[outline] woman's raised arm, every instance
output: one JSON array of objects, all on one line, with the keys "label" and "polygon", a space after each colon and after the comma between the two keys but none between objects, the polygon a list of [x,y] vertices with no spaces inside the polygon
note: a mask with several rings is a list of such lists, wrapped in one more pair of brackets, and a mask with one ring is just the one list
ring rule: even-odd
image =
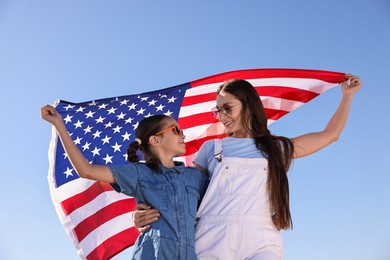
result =
[{"label": "woman's raised arm", "polygon": [[322,149],[331,143],[337,141],[340,135],[343,130],[347,120],[349,113],[353,97],[356,92],[361,89],[362,86],[359,77],[347,74],[346,77],[346,81],[342,83],[341,87],[342,91],[342,98],[340,103],[336,111],[326,126],[325,129],[319,132],[315,132],[306,134],[293,138],[294,150],[293,158],[298,158],[309,155],[318,151]]}]

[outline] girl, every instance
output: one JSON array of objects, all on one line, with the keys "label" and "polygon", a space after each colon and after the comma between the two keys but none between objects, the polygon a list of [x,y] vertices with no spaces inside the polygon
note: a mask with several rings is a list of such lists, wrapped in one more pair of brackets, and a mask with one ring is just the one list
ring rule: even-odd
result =
[{"label": "girl", "polygon": [[[257,92],[249,82],[242,80],[231,80],[220,86],[217,92],[217,105],[212,111],[224,125],[229,136],[221,140],[211,140],[204,143],[200,149],[194,161],[196,167],[211,174],[210,184],[198,210],[198,222],[195,234],[197,259],[260,259],[272,260],[281,259],[283,255],[283,241],[279,230],[292,228],[292,224],[289,203],[289,191],[287,173],[292,159],[299,158],[317,152],[338,139],[345,125],[354,94],[362,87],[358,76],[346,75],[346,81],[342,83],[342,99],[337,110],[323,131],[307,134],[290,139],[285,137],[279,137],[271,134],[267,127],[267,117]],[[135,222],[137,227],[141,227],[150,223],[156,219],[156,210],[144,210],[135,214]]]},{"label": "girl", "polygon": [[[41,117],[53,125],[57,132],[72,165],[80,177],[103,182],[110,183],[117,191],[136,198],[137,203],[146,203],[159,210],[161,216],[158,221],[152,224],[150,229],[138,237],[135,246],[132,259],[197,259],[194,248],[194,231],[196,211],[199,203],[205,192],[208,182],[207,177],[199,169],[185,167],[183,163],[175,162],[174,157],[185,152],[184,136],[176,121],[169,116],[157,115],[146,118],[139,125],[136,131],[136,140],[130,144],[127,153],[130,164],[118,166],[93,165],[88,163],[71,138],[66,129],[60,114],[50,104],[41,108]],[[140,163],[136,154],[138,148],[144,153],[145,163]]]}]

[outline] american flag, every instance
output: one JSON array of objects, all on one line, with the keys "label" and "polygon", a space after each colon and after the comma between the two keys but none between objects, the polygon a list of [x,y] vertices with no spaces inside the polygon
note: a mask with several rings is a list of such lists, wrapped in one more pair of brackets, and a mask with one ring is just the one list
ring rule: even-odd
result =
[{"label": "american flag", "polygon": [[[345,73],[317,70],[291,69],[253,69],[234,71],[218,74],[173,87],[145,93],[102,99],[79,103],[58,100],[54,106],[62,116],[68,131],[76,144],[90,163],[103,165],[114,164],[127,164],[126,148],[135,139],[134,132],[141,120],[155,114],[166,114],[176,119],[186,135],[186,153],[177,158],[190,166],[199,148],[205,140],[225,137],[224,126],[213,117],[210,111],[215,105],[217,87],[225,81],[234,78],[247,80],[256,88],[267,112],[268,125],[345,80]],[[83,259],[109,259],[134,244],[139,233],[132,220],[132,212],[135,207],[135,199],[116,192],[109,185],[80,178],[71,165],[54,129],[53,129],[49,152],[49,172],[48,177],[51,196],[58,215],[79,256]]]}]

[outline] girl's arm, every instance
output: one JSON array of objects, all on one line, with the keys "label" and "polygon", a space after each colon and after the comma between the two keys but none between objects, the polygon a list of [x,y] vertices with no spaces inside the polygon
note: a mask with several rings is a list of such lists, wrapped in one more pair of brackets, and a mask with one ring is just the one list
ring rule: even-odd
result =
[{"label": "girl's arm", "polygon": [[78,148],[74,143],[67,130],[65,126],[61,116],[56,110],[53,106],[47,105],[41,108],[41,117],[45,120],[52,124],[55,128],[58,134],[64,148],[73,167],[77,173],[80,177],[102,182],[111,183],[116,183],[111,172],[107,166],[93,165],[88,162]]},{"label": "girl's arm", "polygon": [[337,141],[346,123],[349,114],[350,108],[354,94],[362,87],[359,77],[351,75],[346,75],[346,81],[342,83],[342,99],[336,111],[332,117],[323,131],[312,133],[307,134],[293,138],[294,151],[293,158],[299,158],[317,152],[331,143]]}]

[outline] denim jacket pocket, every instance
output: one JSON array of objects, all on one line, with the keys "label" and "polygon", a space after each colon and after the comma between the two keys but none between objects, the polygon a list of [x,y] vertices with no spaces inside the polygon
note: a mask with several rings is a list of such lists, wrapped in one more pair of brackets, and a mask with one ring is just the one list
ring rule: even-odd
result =
[{"label": "denim jacket pocket", "polygon": [[168,210],[168,202],[167,185],[166,183],[141,181],[140,183],[140,187],[145,196],[145,198],[149,198],[148,199],[147,203],[151,206],[159,210],[160,211],[164,211]]},{"label": "denim jacket pocket", "polygon": [[196,215],[200,200],[200,195],[197,189],[191,186],[186,186],[187,195],[188,201],[188,207],[190,216],[194,218],[196,217]]}]

